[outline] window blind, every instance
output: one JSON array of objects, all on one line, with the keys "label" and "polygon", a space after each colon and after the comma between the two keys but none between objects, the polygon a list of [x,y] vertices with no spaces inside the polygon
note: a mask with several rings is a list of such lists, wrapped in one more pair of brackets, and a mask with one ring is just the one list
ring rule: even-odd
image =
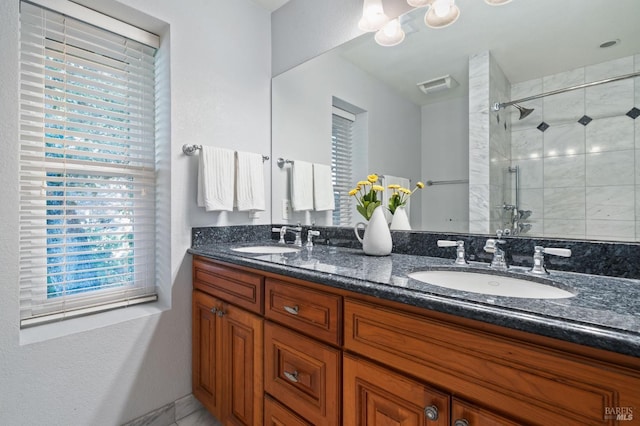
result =
[{"label": "window blind", "polygon": [[114,33],[23,1],[21,5],[20,86],[20,305],[21,326],[26,326],[156,299],[155,268],[155,49]]},{"label": "window blind", "polygon": [[342,226],[352,226],[352,207],[349,192],[354,186],[352,175],[352,143],[353,123],[356,117],[352,114],[334,107],[332,117],[332,174],[335,204],[336,208],[333,212],[333,225]]}]

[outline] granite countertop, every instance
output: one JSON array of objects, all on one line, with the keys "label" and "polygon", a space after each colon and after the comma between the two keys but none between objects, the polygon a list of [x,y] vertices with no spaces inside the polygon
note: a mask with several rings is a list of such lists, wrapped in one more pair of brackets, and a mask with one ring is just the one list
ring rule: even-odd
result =
[{"label": "granite countertop", "polygon": [[[235,264],[284,275],[445,313],[619,353],[640,357],[640,280],[553,271],[546,278],[553,280],[556,285],[575,294],[573,297],[556,299],[528,299],[489,295],[450,289],[425,283],[409,278],[408,274],[415,271],[452,268],[459,269],[451,260],[432,257],[398,254],[382,257],[367,256],[360,250],[339,247],[316,245],[311,250],[304,247],[296,253],[274,254],[256,254],[233,251],[232,248],[262,245],[279,245],[271,240],[247,243],[207,244],[189,249],[189,253]],[[490,270],[486,263],[471,263],[467,269],[471,272],[495,273],[531,279],[525,268],[513,267],[507,272],[502,273]]]}]

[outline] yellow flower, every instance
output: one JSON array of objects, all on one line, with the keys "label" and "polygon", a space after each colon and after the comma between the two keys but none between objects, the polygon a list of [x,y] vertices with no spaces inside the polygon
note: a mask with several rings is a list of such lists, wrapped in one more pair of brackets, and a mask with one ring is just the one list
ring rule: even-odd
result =
[{"label": "yellow flower", "polygon": [[372,188],[373,190],[378,191],[384,191],[384,187],[379,185],[373,185]]},{"label": "yellow flower", "polygon": [[392,184],[388,185],[388,188],[391,189],[400,189],[401,187],[400,185],[396,184]]},{"label": "yellow flower", "polygon": [[409,189],[405,188],[401,188],[403,187],[399,188],[399,191],[404,193],[406,194],[410,194],[412,193]]},{"label": "yellow flower", "polygon": [[372,184],[378,181],[378,176],[376,174],[372,174],[367,176],[368,181],[372,183]]},{"label": "yellow flower", "polygon": [[417,187],[421,189],[424,188],[425,184],[423,182],[419,181],[416,184]]},{"label": "yellow flower", "polygon": [[359,190],[359,188],[356,188],[349,191],[349,195],[351,196],[354,196]]},{"label": "yellow flower", "polygon": [[366,186],[367,185],[371,185],[371,182],[367,181],[360,181],[356,184],[359,186],[364,185]]}]

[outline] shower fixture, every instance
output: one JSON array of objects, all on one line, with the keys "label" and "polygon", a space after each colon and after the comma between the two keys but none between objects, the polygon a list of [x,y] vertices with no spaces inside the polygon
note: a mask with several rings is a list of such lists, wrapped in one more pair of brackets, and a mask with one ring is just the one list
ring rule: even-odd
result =
[{"label": "shower fixture", "polygon": [[526,108],[521,106],[517,104],[513,104],[510,106],[513,106],[519,110],[520,114],[518,120],[522,120],[523,119],[532,113],[535,110],[532,108]]},{"label": "shower fixture", "polygon": [[640,71],[636,71],[636,72],[619,76],[596,81],[581,84],[565,88],[559,89],[513,101],[501,103],[497,102],[492,105],[492,110],[497,111],[508,106],[515,106],[520,112],[520,120],[528,116],[534,110],[526,108],[520,106],[519,103],[541,98],[548,96],[575,90],[599,85],[622,80],[633,78],[640,76]]}]

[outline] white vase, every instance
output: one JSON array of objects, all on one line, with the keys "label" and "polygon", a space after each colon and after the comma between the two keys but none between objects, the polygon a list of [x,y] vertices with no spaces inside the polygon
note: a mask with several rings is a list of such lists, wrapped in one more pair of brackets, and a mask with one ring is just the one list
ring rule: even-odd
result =
[{"label": "white vase", "polygon": [[411,230],[411,226],[406,210],[404,206],[398,206],[395,211],[393,215],[390,227],[391,230]]},{"label": "white vase", "polygon": [[[355,225],[354,230],[357,238],[362,244],[364,253],[373,256],[385,256],[390,254],[392,250],[392,243],[391,234],[384,213],[382,206],[378,206],[373,212],[372,216],[367,224],[361,222]],[[361,226],[364,228],[364,236],[362,239],[358,232]]]}]

